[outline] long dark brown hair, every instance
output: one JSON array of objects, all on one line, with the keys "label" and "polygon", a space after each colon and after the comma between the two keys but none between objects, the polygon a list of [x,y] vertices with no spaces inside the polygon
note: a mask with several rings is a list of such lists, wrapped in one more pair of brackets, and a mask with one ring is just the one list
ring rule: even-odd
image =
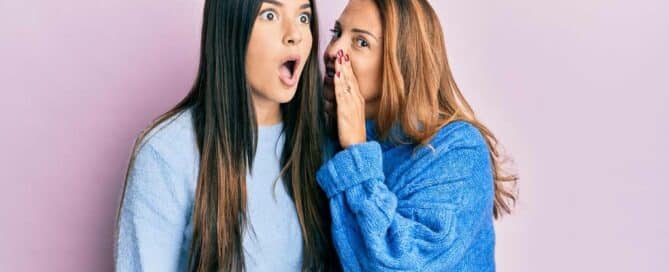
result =
[{"label": "long dark brown hair", "polygon": [[506,171],[502,167],[507,158],[499,151],[497,139],[491,131],[479,121],[470,105],[462,94],[455,81],[448,62],[442,28],[435,12],[427,0],[375,0],[381,16],[383,31],[383,76],[381,97],[377,121],[377,128],[382,138],[386,138],[391,127],[399,122],[404,133],[416,143],[426,145],[441,128],[454,121],[459,120],[469,122],[479,130],[486,140],[491,156],[495,193],[493,211],[495,218],[510,213],[517,197],[517,187],[518,176]]},{"label": "long dark brown hair", "polygon": [[[257,124],[249,87],[245,74],[245,60],[252,29],[261,5],[262,0],[205,0],[198,75],[189,94],[173,108],[159,117],[141,133],[135,143],[128,169],[132,166],[138,146],[149,132],[159,124],[187,109],[191,109],[200,157],[200,161],[193,215],[194,230],[189,259],[189,271],[242,271],[245,267],[242,243],[247,224],[246,173],[251,169],[257,142]],[[282,115],[286,139],[280,161],[283,184],[294,201],[302,232],[303,244],[303,270],[314,271],[338,270],[339,265],[330,236],[330,216],[326,197],[316,182],[316,172],[322,162],[323,130],[323,116],[321,108],[320,73],[318,66],[318,29],[315,2],[310,0],[312,7],[311,33],[314,38],[310,54],[299,82],[295,97],[289,102],[281,105]],[[129,176],[126,171],[126,185]]]}]

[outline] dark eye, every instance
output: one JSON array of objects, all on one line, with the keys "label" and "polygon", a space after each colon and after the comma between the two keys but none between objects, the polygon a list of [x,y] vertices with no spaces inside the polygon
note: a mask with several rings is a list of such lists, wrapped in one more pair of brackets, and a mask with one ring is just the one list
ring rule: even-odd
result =
[{"label": "dark eye", "polygon": [[369,43],[365,40],[361,38],[358,38],[356,42],[359,47],[369,47]]},{"label": "dark eye", "polygon": [[310,24],[311,20],[311,16],[309,14],[305,13],[299,16],[299,21],[304,24]]},{"label": "dark eye", "polygon": [[268,11],[261,12],[259,16],[263,19],[269,21],[273,21],[278,17],[275,11],[271,10],[266,10]]},{"label": "dark eye", "polygon": [[330,31],[332,34],[332,38],[333,40],[339,38],[341,35],[341,31],[339,29],[335,28],[333,29],[330,30]]}]

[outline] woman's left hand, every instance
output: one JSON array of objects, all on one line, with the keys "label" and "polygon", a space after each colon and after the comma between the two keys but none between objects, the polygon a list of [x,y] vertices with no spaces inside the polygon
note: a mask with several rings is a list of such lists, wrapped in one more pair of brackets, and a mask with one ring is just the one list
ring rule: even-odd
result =
[{"label": "woman's left hand", "polygon": [[334,80],[337,114],[338,134],[340,143],[343,148],[347,148],[353,145],[366,142],[365,105],[365,100],[360,92],[358,83],[352,69],[349,56],[340,51],[335,62],[335,70],[336,72]]}]

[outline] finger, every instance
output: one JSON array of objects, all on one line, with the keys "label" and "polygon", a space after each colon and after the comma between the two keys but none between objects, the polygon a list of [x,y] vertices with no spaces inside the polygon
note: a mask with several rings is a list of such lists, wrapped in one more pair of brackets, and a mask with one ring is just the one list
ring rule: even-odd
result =
[{"label": "finger", "polygon": [[351,82],[351,83],[355,83],[357,86],[357,77],[356,77],[352,67],[352,59],[348,56],[350,55],[345,55],[344,59],[345,59],[344,65],[345,67],[347,78],[347,80]]},{"label": "finger", "polygon": [[360,103],[364,103],[364,98],[361,93],[359,89],[359,86],[357,82],[357,78],[353,70],[352,66],[352,62],[349,56],[345,55],[344,61],[345,60],[344,64],[343,64],[345,72],[345,78],[347,82],[348,85],[351,86],[351,91],[354,96],[358,99]]},{"label": "finger", "polygon": [[334,80],[335,98],[336,102],[338,106],[341,106],[342,93],[346,90],[343,89],[345,88],[344,83],[342,76],[342,68],[341,59],[342,58],[338,57],[335,61],[335,76]]},{"label": "finger", "polygon": [[336,68],[339,73],[337,80],[335,85],[338,90],[336,95],[337,97],[337,105],[336,110],[338,117],[340,121],[344,121],[350,119],[350,115],[355,113],[357,109],[356,104],[354,99],[356,99],[352,94],[351,86],[345,79],[345,65],[343,60],[340,65],[339,61],[336,65]]},{"label": "finger", "polygon": [[354,95],[359,96],[359,90],[357,82],[357,79],[354,72],[353,73],[351,58],[347,55],[345,55],[344,60],[345,60],[343,66],[344,66],[343,71],[344,69],[345,79],[348,85],[351,86],[351,90]]},{"label": "finger", "polygon": [[347,53],[342,59],[343,59],[342,68],[342,77],[349,87],[350,86],[352,74],[351,75],[350,64],[350,59]]}]

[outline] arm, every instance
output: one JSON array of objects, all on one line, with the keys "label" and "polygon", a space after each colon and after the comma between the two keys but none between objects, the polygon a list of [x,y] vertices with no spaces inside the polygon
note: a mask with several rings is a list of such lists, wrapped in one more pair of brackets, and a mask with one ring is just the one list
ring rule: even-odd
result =
[{"label": "arm", "polygon": [[[383,158],[381,148],[377,142],[371,141],[362,144],[354,145],[339,153],[318,171],[318,181],[330,199],[330,204],[333,221],[333,233],[339,250],[346,248],[353,253],[360,264],[362,270],[419,270],[430,264],[438,264],[439,269],[448,270],[464,256],[479,229],[490,221],[492,209],[492,178],[489,174],[488,154],[485,146],[437,149],[436,154],[428,155],[424,152],[411,163],[411,168],[391,183],[391,187],[398,188],[391,191],[383,171]],[[354,256],[342,256],[343,260]]]},{"label": "arm", "polygon": [[145,144],[139,150],[131,167],[119,216],[118,233],[115,250],[115,263],[116,271],[178,271],[184,229],[187,222],[187,206],[179,196],[183,193],[177,190],[175,173],[169,166],[162,156],[149,144]]}]

